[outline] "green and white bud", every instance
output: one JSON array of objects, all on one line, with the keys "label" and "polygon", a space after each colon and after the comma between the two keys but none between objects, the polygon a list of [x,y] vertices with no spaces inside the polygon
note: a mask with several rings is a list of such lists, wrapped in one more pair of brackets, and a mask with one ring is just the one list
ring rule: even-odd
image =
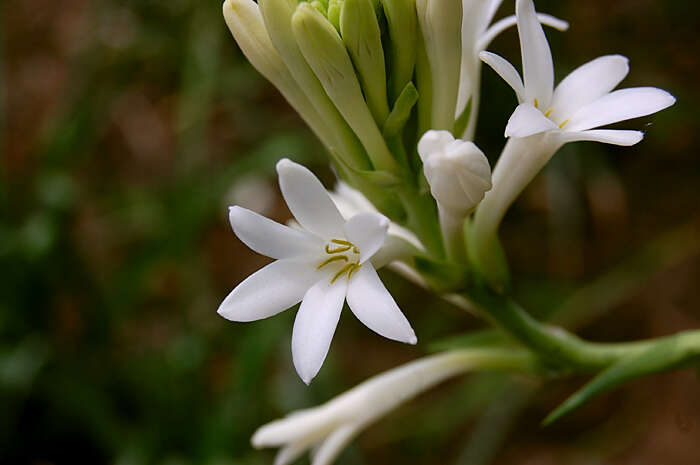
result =
[{"label": "green and white bud", "polygon": [[389,109],[387,99],[385,63],[380,29],[373,5],[371,0],[345,0],[342,6],[340,18],[340,28],[342,39],[351,57],[358,74],[364,95],[370,110],[378,126],[382,127],[389,114]]},{"label": "green and white bud", "polygon": [[395,102],[405,87],[412,79],[416,58],[417,15],[416,15],[415,0],[383,0],[382,4],[387,21],[390,39],[389,48],[389,64],[390,68],[389,81],[389,91],[391,102]]},{"label": "green and white bud", "polygon": [[304,58],[294,36],[291,22],[292,16],[297,6],[297,0],[259,0],[258,2],[269,37],[299,87],[303,90],[333,134],[335,141],[336,150],[331,152],[342,158],[342,162],[357,169],[371,169],[370,164],[359,141],[327,95],[318,79]]},{"label": "green and white bud", "polygon": [[241,50],[251,64],[268,80],[274,85],[301,116],[323,143],[328,148],[335,146],[333,133],[309,99],[293,78],[290,72],[272,43],[264,25],[262,16],[256,3],[252,0],[226,0],[223,5],[223,12],[225,21]]},{"label": "green and white bud", "polygon": [[[461,0],[416,0],[416,5],[418,20],[421,30],[429,63],[432,82],[432,105],[431,128],[452,131],[455,119],[456,105],[458,96],[461,60],[461,39],[462,5]],[[419,87],[421,93],[426,91]]]},{"label": "green and white bud", "polygon": [[326,18],[308,3],[300,3],[292,17],[292,30],[303,56],[321,83],[325,91],[362,143],[375,169],[392,173],[398,172],[398,167],[382,136],[364,99],[361,88],[352,63],[344,44],[337,31]]}]

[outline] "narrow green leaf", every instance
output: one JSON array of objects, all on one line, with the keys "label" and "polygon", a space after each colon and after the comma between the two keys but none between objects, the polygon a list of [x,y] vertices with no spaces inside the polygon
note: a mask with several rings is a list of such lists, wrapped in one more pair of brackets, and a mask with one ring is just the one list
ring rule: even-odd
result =
[{"label": "narrow green leaf", "polygon": [[418,92],[413,83],[409,81],[404,88],[397,100],[383,127],[383,136],[388,139],[397,135],[403,128],[410,117],[412,110],[419,98]]},{"label": "narrow green leaf", "polygon": [[614,388],[631,379],[675,368],[687,360],[688,352],[681,342],[684,334],[682,333],[672,337],[661,340],[653,344],[648,348],[632,356],[623,359],[605,370],[566,400],[543,420],[542,424],[546,426],[556,421],[589,401],[593,398]]}]

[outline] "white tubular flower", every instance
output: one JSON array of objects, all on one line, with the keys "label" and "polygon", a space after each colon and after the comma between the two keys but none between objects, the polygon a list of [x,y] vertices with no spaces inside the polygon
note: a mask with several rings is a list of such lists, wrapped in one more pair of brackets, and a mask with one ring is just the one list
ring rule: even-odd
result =
[{"label": "white tubular flower", "polygon": [[[514,15],[508,16],[491,25],[491,23],[503,0],[462,0],[463,11],[462,24],[462,54],[458,102],[455,118],[459,117],[466,108],[468,102],[471,97],[471,108],[469,118],[469,123],[461,137],[468,140],[472,140],[474,136],[480,96],[481,64],[479,56],[499,34],[516,24],[516,19]],[[546,14],[537,14],[538,20],[543,24],[561,31],[567,30],[569,26],[567,22]]]},{"label": "white tubular flower", "polygon": [[477,210],[470,235],[469,256],[494,287],[501,289],[506,282],[505,271],[507,267],[496,238],[498,227],[509,206],[563,144],[575,141],[593,141],[626,146],[638,143],[643,137],[642,131],[625,130],[593,129],[601,126],[651,114],[666,108],[675,102],[675,98],[666,91],[651,87],[632,88],[613,91],[629,71],[627,58],[617,55],[600,57],[576,69],[554,89],[554,77],[552,57],[543,29],[537,19],[533,0],[516,0],[517,25],[520,38],[524,81],[512,65],[500,56],[486,52],[481,53],[482,60],[494,69],[514,90],[520,103],[511,116],[505,130],[506,137],[510,137],[496,165],[493,175],[493,189],[487,194]]},{"label": "white tubular flower", "polygon": [[235,234],[253,250],[276,260],[244,280],[225,298],[217,312],[228,320],[246,322],[270,317],[301,302],[294,324],[292,339],[292,354],[295,367],[302,380],[307,384],[316,376],[327,354],[345,299],[354,314],[363,324],[384,337],[413,345],[417,341],[414,331],[379,278],[370,260],[384,244],[389,221],[379,213],[361,213],[345,221],[318,179],[307,168],[283,158],[277,165],[280,186],[284,199],[302,230],[295,229],[279,224],[243,208],[235,206],[230,208],[230,221]]},{"label": "white tubular flower", "polygon": [[423,163],[424,172],[433,196],[437,202],[443,234],[452,259],[464,258],[464,243],[463,226],[464,220],[474,209],[491,187],[491,170],[487,159],[483,153],[474,143],[454,138],[449,131],[430,130],[423,135],[418,144],[418,152]]},{"label": "white tubular flower", "polygon": [[329,465],[352,439],[368,426],[408,400],[447,379],[461,373],[474,370],[504,370],[527,371],[532,368],[532,361],[526,354],[497,349],[479,349],[475,350],[457,350],[420,359],[371,378],[343,394],[318,407],[295,412],[285,418],[274,421],[259,428],[251,440],[255,447],[281,447],[274,465],[288,465],[308,450],[312,449],[312,465]]},{"label": "white tubular flower", "polygon": [[619,145],[634,145],[642,139],[643,133],[639,131],[617,130],[593,130],[598,127],[654,113],[666,108],[675,103],[675,98],[666,91],[651,87],[632,88],[613,91],[629,72],[628,60],[623,56],[613,55],[600,57],[576,69],[554,89],[554,76],[551,52],[543,30],[537,19],[533,0],[516,0],[516,14],[521,47],[524,81],[512,65],[500,56],[487,52],[481,52],[481,59],[494,69],[514,90],[520,104],[512,114],[505,131],[506,137],[520,138],[538,134],[547,133],[561,143],[576,141],[596,141]]}]

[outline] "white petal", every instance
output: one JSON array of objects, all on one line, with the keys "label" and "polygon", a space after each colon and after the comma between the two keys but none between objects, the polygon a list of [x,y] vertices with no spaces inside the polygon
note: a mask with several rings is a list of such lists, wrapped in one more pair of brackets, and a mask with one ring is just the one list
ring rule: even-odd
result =
[{"label": "white petal", "polygon": [[302,227],[324,239],[337,238],[341,237],[344,220],[326,190],[318,179],[306,168],[288,159],[282,159],[277,164],[277,169],[279,176],[279,183],[284,198],[291,212]]},{"label": "white petal", "polygon": [[305,261],[289,259],[275,261],[259,270],[240,283],[222,302],[217,312],[225,318],[232,321],[245,322],[267,318],[287,309],[300,302],[309,288],[323,273],[318,272],[312,264]]},{"label": "white petal", "polygon": [[365,212],[354,216],[344,224],[345,237],[356,246],[360,251],[360,263],[363,263],[370,258],[381,248],[385,241],[389,225],[388,219],[379,213]]},{"label": "white petal", "polygon": [[537,109],[529,103],[522,103],[515,109],[508,122],[505,131],[506,137],[521,138],[536,134],[553,129],[557,128],[556,124],[544,116],[541,111]]},{"label": "white petal", "polygon": [[371,264],[367,263],[353,275],[348,286],[347,300],[350,308],[357,318],[370,329],[387,338],[398,341],[413,344],[417,342],[416,336],[411,326],[382,282]]},{"label": "white petal", "polygon": [[674,104],[676,100],[671,94],[661,89],[650,87],[641,87],[617,90],[602,97],[578,110],[570,119],[565,127],[566,131],[577,131],[589,129],[655,113]]},{"label": "white petal", "polygon": [[526,100],[531,104],[538,98],[538,105],[541,109],[549,106],[553,90],[553,63],[550,49],[543,30],[536,15],[533,0],[516,0],[516,12],[521,49],[524,83],[526,91]]},{"label": "white petal", "polygon": [[312,465],[330,465],[350,441],[354,438],[357,433],[359,428],[358,425],[352,424],[346,425],[340,427],[326,438],[324,442],[320,446],[313,456]]},{"label": "white petal", "polygon": [[325,276],[305,293],[294,323],[292,339],[292,354],[295,367],[302,380],[307,384],[316,376],[326,358],[341,312],[347,289],[347,279],[338,279],[334,284],[330,284],[330,278]]},{"label": "white petal", "polygon": [[[480,37],[476,47],[477,51],[485,50],[491,42],[500,34],[517,23],[517,18],[514,15],[503,18],[495,23]],[[541,24],[549,26],[561,31],[565,31],[570,27],[568,22],[547,14],[537,14],[537,18]]]},{"label": "white petal", "polygon": [[634,145],[642,140],[644,135],[643,131],[625,130],[609,130],[602,129],[598,130],[576,131],[561,131],[558,136],[563,143],[579,141],[593,141],[611,144],[615,145],[628,146]]},{"label": "white petal", "polygon": [[515,91],[519,104],[525,100],[525,89],[521,78],[519,74],[512,64],[500,56],[490,52],[481,52],[479,55],[482,61],[486,63]]},{"label": "white petal", "polygon": [[578,109],[592,102],[613,90],[625,77],[629,71],[628,59],[620,55],[610,55],[597,58],[581,66],[569,74],[555,89],[551,106],[553,108],[552,119],[558,121],[571,117]]},{"label": "white petal", "polygon": [[241,241],[254,251],[266,256],[277,259],[289,258],[321,253],[323,245],[319,238],[309,233],[285,226],[262,216],[254,212],[238,206],[234,206],[229,208],[229,219],[234,232]]},{"label": "white petal", "polygon": [[417,149],[422,161],[425,163],[428,157],[435,153],[442,152],[449,143],[455,140],[451,133],[445,130],[429,130],[424,133],[418,144]]}]

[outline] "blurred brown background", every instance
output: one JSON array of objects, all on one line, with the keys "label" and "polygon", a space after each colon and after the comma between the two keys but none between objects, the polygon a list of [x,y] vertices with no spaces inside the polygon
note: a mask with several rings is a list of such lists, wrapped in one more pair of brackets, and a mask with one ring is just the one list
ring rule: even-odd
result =
[{"label": "blurred brown background", "polygon": [[[478,327],[482,324],[388,272],[381,274],[416,329],[421,343],[415,348],[385,342],[344,314],[327,363],[309,389],[294,374],[288,350],[294,311],[252,324],[232,324],[215,315],[218,304],[236,283],[267,262],[238,241],[228,227],[226,205],[239,203],[281,221],[290,217],[276,189],[273,165],[283,155],[305,163],[329,182],[333,180],[321,147],[276,91],[247,64],[224,26],[219,1],[7,0],[1,3],[0,98],[0,266],[0,464],[263,464],[272,462],[272,451],[253,451],[248,441],[256,427],[293,409],[321,403],[369,376],[426,353],[439,339]],[[631,58],[631,73],[622,86],[655,85],[675,93],[679,103],[659,115],[620,126],[646,129],[646,140],[631,149],[579,142],[563,149],[508,215],[503,230],[520,300],[535,314],[577,327],[592,340],[621,340],[660,335],[700,326],[700,211],[700,125],[700,24],[697,3],[681,0],[537,1],[537,9],[571,21],[569,33],[548,32],[559,79],[586,60],[616,52]],[[492,375],[461,378],[433,391],[369,429],[341,456],[340,464],[633,464],[700,465],[700,383],[694,370],[685,370],[634,382],[598,400],[553,427],[539,428],[544,415],[586,380],[577,379],[540,386],[532,381]],[[511,90],[487,69],[477,142],[494,161],[504,142],[501,132],[515,104]],[[519,64],[515,30],[502,35],[490,48]],[[501,14],[512,13],[512,1],[506,1]]]}]

